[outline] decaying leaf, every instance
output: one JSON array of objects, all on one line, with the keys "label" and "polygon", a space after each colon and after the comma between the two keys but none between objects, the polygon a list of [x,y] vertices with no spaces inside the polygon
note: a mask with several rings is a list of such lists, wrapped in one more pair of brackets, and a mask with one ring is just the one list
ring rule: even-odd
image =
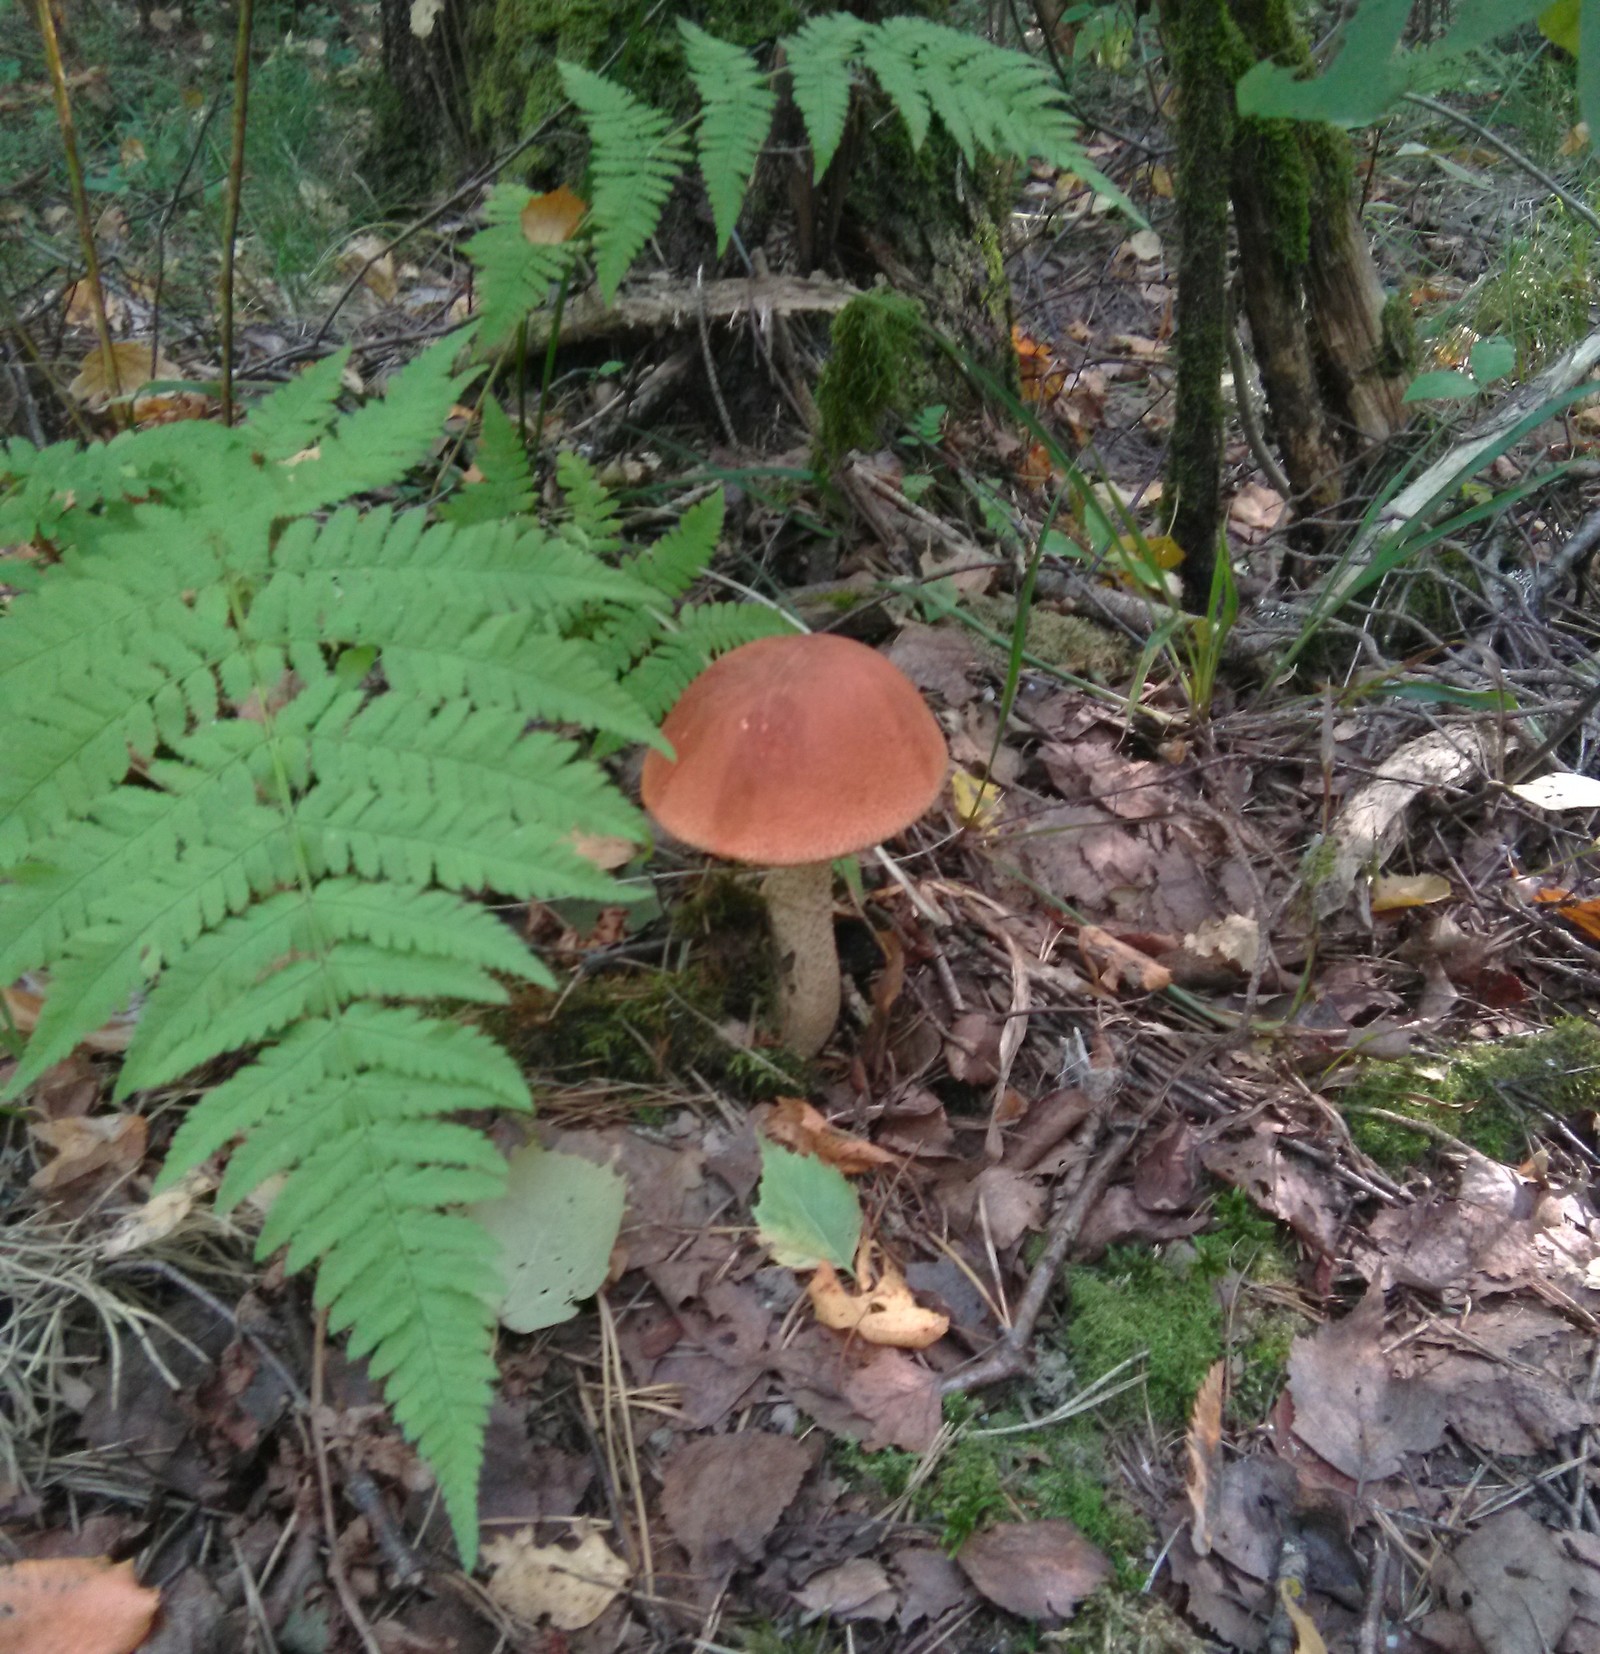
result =
[{"label": "decaying leaf", "polygon": [[158,353],[153,356],[149,341],[124,340],[113,343],[110,347],[112,362],[109,367],[104,354],[98,347],[87,353],[77,374],[68,386],[69,394],[87,407],[98,410],[105,408],[112,399],[129,395],[151,381],[180,378],[180,371]]},{"label": "decaying leaf", "polygon": [[101,1257],[113,1259],[151,1245],[172,1235],[187,1221],[199,1199],[216,1187],[216,1177],[202,1168],[194,1168],[183,1176],[175,1186],[151,1197],[145,1204],[123,1218],[101,1245]]},{"label": "decaying leaf", "polygon": [[1600,808],[1600,779],[1573,772],[1555,772],[1509,787],[1512,793],[1540,809],[1554,811]]},{"label": "decaying leaf", "polygon": [[129,1174],[143,1161],[147,1140],[147,1120],[137,1114],[114,1114],[36,1121],[29,1127],[34,1138],[55,1152],[57,1157],[42,1167],[30,1178],[30,1186],[40,1191],[54,1191],[77,1180],[108,1170],[117,1175]]},{"label": "decaying leaf", "polygon": [[688,1441],[665,1462],[662,1481],[662,1509],[671,1532],[684,1547],[697,1571],[719,1575],[760,1556],[764,1542],[794,1498],[813,1461],[813,1450],[791,1438],[755,1429],[722,1436],[704,1436]]},{"label": "decaying leaf", "polygon": [[1370,902],[1372,912],[1381,913],[1406,909],[1449,900],[1453,894],[1453,888],[1447,878],[1437,874],[1406,875],[1378,875],[1372,880]]},{"label": "decaying leaf", "polygon": [[950,783],[956,818],[964,829],[981,833],[991,831],[998,823],[1004,802],[1002,789],[993,781],[980,779],[964,769],[957,768],[950,774]]},{"label": "decaying leaf", "polygon": [[830,1124],[822,1113],[804,1099],[787,1097],[778,1100],[762,1122],[762,1128],[767,1136],[800,1154],[811,1155],[849,1175],[860,1174],[880,1166],[899,1164],[899,1157],[869,1141],[838,1130]]},{"label": "decaying leaf", "polygon": [[1304,1589],[1298,1580],[1285,1578],[1279,1582],[1279,1599],[1295,1630],[1295,1654],[1327,1654],[1326,1645],[1314,1621],[1302,1605]]},{"label": "decaying leaf", "polygon": [[956,1555],[956,1560],[976,1588],[999,1607],[1025,1618],[1054,1622],[1070,1619],[1080,1603],[1110,1577],[1111,1566],[1106,1557],[1068,1521],[998,1524],[970,1538]]},{"label": "decaying leaf", "polygon": [[558,1631],[578,1630],[595,1622],[628,1583],[629,1567],[611,1548],[595,1525],[581,1519],[575,1524],[576,1546],[536,1545],[532,1528],[489,1541],[483,1548],[482,1559],[491,1571],[487,1589],[492,1599],[508,1612],[532,1624],[545,1619]]},{"label": "decaying leaf", "polygon": [[948,1317],[918,1304],[901,1274],[887,1261],[873,1285],[865,1285],[868,1277],[865,1257],[858,1259],[857,1274],[863,1284],[861,1292],[850,1293],[829,1263],[820,1263],[806,1287],[816,1316],[823,1325],[858,1336],[868,1343],[904,1349],[927,1349],[948,1331]]},{"label": "decaying leaf", "polygon": [[1191,1543],[1198,1556],[1209,1555],[1212,1543],[1212,1531],[1220,1493],[1222,1410],[1225,1363],[1219,1359],[1209,1370],[1196,1395],[1186,1440],[1188,1467],[1186,1489],[1191,1509]]},{"label": "decaying leaf", "polygon": [[1158,992],[1170,986],[1173,979],[1168,969],[1099,926],[1085,925],[1079,931],[1079,948],[1086,965],[1101,986],[1113,992],[1125,983],[1146,992]]},{"label": "decaying leaf", "polygon": [[506,1289],[500,1312],[501,1323],[517,1333],[534,1331],[570,1319],[578,1301],[594,1293],[604,1282],[623,1217],[627,1186],[615,1171],[575,1155],[552,1151],[532,1141],[511,1157],[505,1195],[473,1208],[476,1218],[499,1243]]},{"label": "decaying leaf", "polygon": [[145,1641],[161,1601],[160,1591],[138,1585],[132,1560],[114,1564],[107,1557],[29,1559],[0,1566],[0,1654],[131,1654]]},{"label": "decaying leaf", "polygon": [[899,1598],[883,1566],[869,1558],[859,1557],[813,1575],[795,1595],[797,1602],[810,1613],[827,1615],[838,1620],[885,1621],[893,1617],[899,1605]]}]

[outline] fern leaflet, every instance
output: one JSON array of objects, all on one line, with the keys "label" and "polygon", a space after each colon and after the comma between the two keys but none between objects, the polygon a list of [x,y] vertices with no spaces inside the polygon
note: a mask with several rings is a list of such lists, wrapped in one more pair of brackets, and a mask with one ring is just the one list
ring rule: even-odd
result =
[{"label": "fern leaflet", "polygon": [[480,436],[473,461],[484,480],[464,487],[438,509],[440,520],[464,526],[524,516],[534,508],[535,488],[532,469],[521,432],[514,426],[493,394],[486,395],[482,406]]},{"label": "fern leaflet", "polygon": [[604,77],[567,61],[559,66],[565,91],[585,119],[592,145],[590,164],[597,278],[607,303],[659,222],[660,214],[686,159],[684,139],[672,130],[668,117]]},{"label": "fern leaflet", "polygon": [[522,214],[535,195],[523,186],[501,183],[492,190],[484,207],[486,227],[466,243],[465,250],[477,269],[478,317],[475,339],[481,352],[503,345],[529,312],[549,302],[552,288],[569,277],[576,264],[579,249],[575,243],[535,244],[523,231]]},{"label": "fern leaflet", "polygon": [[842,12],[813,16],[785,45],[793,98],[803,118],[810,141],[814,176],[819,178],[827,171],[842,139],[849,111],[853,87],[852,65],[860,49],[866,26],[858,19]]},{"label": "fern leaflet", "polygon": [[704,106],[697,138],[700,166],[713,213],[719,255],[724,250],[735,228],[760,150],[771,126],[777,98],[750,54],[701,30],[686,18],[679,18],[690,74],[701,94]]}]

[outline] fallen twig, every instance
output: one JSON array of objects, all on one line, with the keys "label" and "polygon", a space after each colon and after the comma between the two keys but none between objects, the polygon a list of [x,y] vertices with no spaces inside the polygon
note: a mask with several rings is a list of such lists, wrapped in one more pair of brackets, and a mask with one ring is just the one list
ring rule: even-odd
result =
[{"label": "fallen twig", "polygon": [[993,1347],[974,1362],[945,1376],[939,1387],[942,1395],[961,1394],[1023,1374],[1031,1364],[1030,1342],[1056,1276],[1067,1257],[1091,1208],[1102,1194],[1137,1136],[1137,1122],[1127,1121],[1112,1127],[1113,1137],[1091,1165],[1075,1194],[1061,1205],[1048,1227],[1046,1248],[1031,1271],[1011,1327]]}]

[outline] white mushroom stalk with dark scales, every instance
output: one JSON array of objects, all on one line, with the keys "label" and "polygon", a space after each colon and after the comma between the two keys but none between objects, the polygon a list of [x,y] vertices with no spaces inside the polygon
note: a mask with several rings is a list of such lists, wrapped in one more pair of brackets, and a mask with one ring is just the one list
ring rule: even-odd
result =
[{"label": "white mushroom stalk with dark scales", "polygon": [[841,1001],[839,965],[832,924],[832,862],[896,835],[927,811],[943,787],[948,761],[943,733],[914,685],[892,664],[866,645],[823,633],[758,639],[721,657],[690,684],[662,726],[676,757],[649,752],[641,777],[643,802],[660,827],[690,845],[731,860],[772,869],[763,885],[778,964],[781,1032],[786,1047],[806,1058],[821,1050],[837,1020]]}]

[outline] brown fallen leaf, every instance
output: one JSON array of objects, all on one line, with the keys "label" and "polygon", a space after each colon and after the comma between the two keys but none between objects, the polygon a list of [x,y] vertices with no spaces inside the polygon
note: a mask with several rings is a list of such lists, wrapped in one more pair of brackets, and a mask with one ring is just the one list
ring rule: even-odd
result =
[{"label": "brown fallen leaf", "polygon": [[865,1244],[857,1262],[857,1276],[863,1287],[855,1294],[844,1286],[831,1264],[821,1262],[806,1285],[818,1321],[831,1329],[850,1333],[871,1344],[904,1349],[925,1349],[938,1341],[949,1329],[948,1317],[918,1304],[900,1272],[887,1262],[873,1282]]},{"label": "brown fallen leaf", "polygon": [[778,1100],[762,1122],[762,1129],[769,1138],[797,1152],[818,1158],[849,1175],[857,1175],[881,1166],[899,1165],[898,1156],[866,1140],[838,1130],[813,1105],[801,1098],[786,1097]]},{"label": "brown fallen leaf", "polygon": [[1078,939],[1080,952],[1092,978],[1109,991],[1114,992],[1125,982],[1146,992],[1158,992],[1170,986],[1173,979],[1168,969],[1097,925],[1086,925],[1080,928]]},{"label": "brown fallen leaf", "polygon": [[1202,1557],[1211,1553],[1212,1531],[1219,1499],[1220,1487],[1223,1384],[1226,1364],[1220,1360],[1212,1365],[1195,1398],[1186,1441],[1188,1464],[1186,1489],[1192,1513],[1190,1538],[1195,1552]]},{"label": "brown fallen leaf", "polygon": [[1023,1618],[1055,1622],[1071,1619],[1079,1604],[1111,1576],[1111,1566],[1107,1558],[1068,1521],[1045,1521],[1030,1523],[1000,1523],[968,1539],[954,1558],[975,1587],[994,1604]]},{"label": "brown fallen leaf", "polygon": [[113,398],[129,395],[151,381],[181,378],[180,370],[157,352],[153,358],[149,341],[123,340],[110,345],[111,361],[109,367],[104,354],[98,347],[87,353],[67,391],[74,399],[92,409],[104,409]]},{"label": "brown fallen leaf", "polygon": [[[135,1032],[138,1018],[137,1011],[116,1015],[99,1029],[84,1037],[79,1043],[82,1048],[106,1054],[114,1054],[126,1051]],[[42,995],[19,984],[0,988],[0,993],[16,1027],[21,1033],[31,1033],[37,1024],[44,1002]]]},{"label": "brown fallen leaf", "polygon": [[719,1576],[760,1557],[764,1542],[795,1497],[814,1459],[813,1449],[791,1438],[754,1429],[728,1435],[691,1439],[667,1460],[663,1470],[661,1507],[669,1529],[686,1550],[697,1573]]},{"label": "brown fallen leaf", "polygon": [[899,1605],[898,1595],[883,1567],[868,1557],[853,1559],[814,1575],[794,1594],[797,1602],[810,1613],[828,1615],[834,1619],[884,1621],[894,1616]]},{"label": "brown fallen leaf", "polygon": [[139,1114],[84,1116],[32,1122],[30,1130],[36,1140],[56,1152],[56,1158],[39,1169],[30,1180],[30,1186],[40,1191],[52,1191],[106,1169],[120,1176],[135,1170],[144,1157],[147,1140],[147,1120]]},{"label": "brown fallen leaf", "polygon": [[532,1528],[522,1529],[511,1536],[492,1539],[483,1548],[483,1561],[491,1570],[487,1590],[495,1602],[512,1614],[533,1624],[545,1618],[558,1631],[578,1630],[593,1623],[617,1597],[629,1579],[629,1566],[611,1549],[595,1526],[581,1519],[574,1526],[580,1542],[576,1546],[534,1545]]},{"label": "brown fallen leaf", "polygon": [[0,1654],[131,1654],[145,1641],[161,1601],[160,1591],[138,1585],[132,1561],[113,1564],[107,1557],[66,1558],[21,1561],[0,1566]]},{"label": "brown fallen leaf", "polygon": [[1459,1543],[1438,1576],[1446,1604],[1464,1614],[1487,1654],[1539,1654],[1564,1645],[1563,1635],[1576,1615],[1574,1590],[1582,1578],[1582,1567],[1563,1552],[1556,1536],[1518,1505],[1489,1518],[1478,1530]]}]

